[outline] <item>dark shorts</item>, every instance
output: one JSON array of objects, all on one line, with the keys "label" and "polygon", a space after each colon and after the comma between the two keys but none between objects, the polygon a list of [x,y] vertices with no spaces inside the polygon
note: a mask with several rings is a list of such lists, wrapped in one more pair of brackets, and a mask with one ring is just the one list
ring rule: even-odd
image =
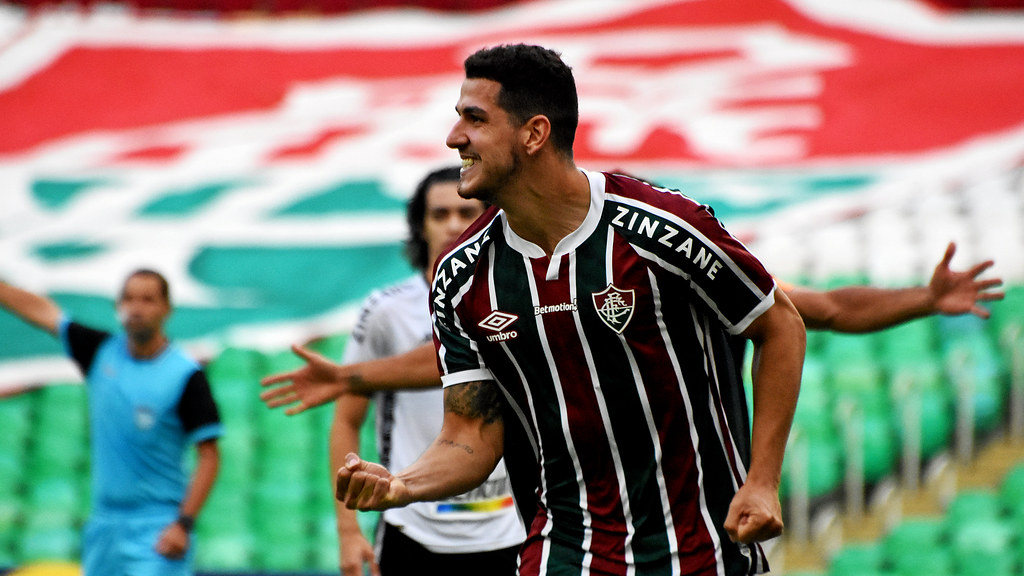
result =
[{"label": "dark shorts", "polygon": [[491,551],[459,554],[443,554],[432,552],[405,535],[398,529],[386,523],[381,540],[380,567],[382,576],[401,576],[427,573],[457,575],[472,575],[485,574],[489,576],[515,575],[517,567],[518,546]]}]

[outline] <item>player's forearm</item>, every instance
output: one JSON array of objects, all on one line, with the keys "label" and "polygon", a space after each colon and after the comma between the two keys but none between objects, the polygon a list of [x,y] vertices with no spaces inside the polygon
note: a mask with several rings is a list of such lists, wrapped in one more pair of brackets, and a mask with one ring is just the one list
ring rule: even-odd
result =
[{"label": "player's forearm", "polygon": [[501,457],[503,448],[503,428],[501,422],[485,424],[455,417],[446,414],[444,427],[430,447],[409,467],[397,474],[408,489],[413,501],[434,501],[462,494],[482,484],[493,471]]},{"label": "player's forearm", "polygon": [[798,396],[805,348],[806,336],[803,325],[798,315],[786,306],[775,310],[779,303],[765,314],[774,313],[761,335],[754,337],[755,353],[752,370],[753,392],[753,408],[751,465],[748,474],[748,481],[777,487],[780,480],[782,463]]},{"label": "player's forearm", "polygon": [[405,353],[390,357],[363,362],[345,367],[347,369],[352,390],[364,394],[377,391],[387,390],[429,388],[440,388],[441,382],[437,367],[433,344],[426,343]]},{"label": "player's forearm", "polygon": [[807,304],[815,295],[812,291],[796,289],[791,296],[808,328],[832,330],[837,332],[860,333],[880,330],[935,313],[934,297],[929,289],[923,286],[895,289],[879,288],[867,286],[853,286],[816,293],[823,302]]},{"label": "player's forearm", "polygon": [[14,314],[24,321],[53,334],[57,333],[61,312],[60,308],[49,298],[29,292],[0,281],[0,306]]},{"label": "player's forearm", "polygon": [[180,513],[194,518],[198,516],[214,485],[219,469],[219,451],[216,440],[208,440],[200,443],[197,447],[198,455],[196,468],[188,491],[180,509]]}]

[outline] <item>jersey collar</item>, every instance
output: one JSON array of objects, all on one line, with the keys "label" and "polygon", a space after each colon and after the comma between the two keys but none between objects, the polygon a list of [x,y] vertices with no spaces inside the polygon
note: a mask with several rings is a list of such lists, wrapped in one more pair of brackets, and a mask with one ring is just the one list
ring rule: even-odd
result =
[{"label": "jersey collar", "polygon": [[[590,185],[590,205],[587,216],[578,228],[560,240],[556,246],[552,256],[553,260],[576,249],[597,229],[603,210],[605,191],[605,174],[581,169],[582,173],[587,177]],[[545,252],[539,246],[517,235],[509,226],[505,212],[501,210],[500,214],[504,235],[509,246],[518,252],[530,258],[540,258],[546,256]]]}]

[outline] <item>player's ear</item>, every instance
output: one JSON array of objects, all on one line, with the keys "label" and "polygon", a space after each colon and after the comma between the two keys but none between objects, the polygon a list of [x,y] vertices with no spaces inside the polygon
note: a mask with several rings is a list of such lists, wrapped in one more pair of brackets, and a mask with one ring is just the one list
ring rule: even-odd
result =
[{"label": "player's ear", "polygon": [[533,154],[542,149],[550,138],[551,132],[551,122],[545,115],[535,115],[528,120],[523,126],[521,130],[523,144],[527,154]]}]

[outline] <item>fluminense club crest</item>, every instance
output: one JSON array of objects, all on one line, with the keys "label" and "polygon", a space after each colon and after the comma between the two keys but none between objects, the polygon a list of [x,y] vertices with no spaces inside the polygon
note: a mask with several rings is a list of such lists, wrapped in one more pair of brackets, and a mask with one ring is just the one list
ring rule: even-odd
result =
[{"label": "fluminense club crest", "polygon": [[610,283],[603,291],[592,294],[595,308],[599,316],[604,323],[617,333],[622,334],[632,317],[634,308],[634,290],[621,290]]}]

